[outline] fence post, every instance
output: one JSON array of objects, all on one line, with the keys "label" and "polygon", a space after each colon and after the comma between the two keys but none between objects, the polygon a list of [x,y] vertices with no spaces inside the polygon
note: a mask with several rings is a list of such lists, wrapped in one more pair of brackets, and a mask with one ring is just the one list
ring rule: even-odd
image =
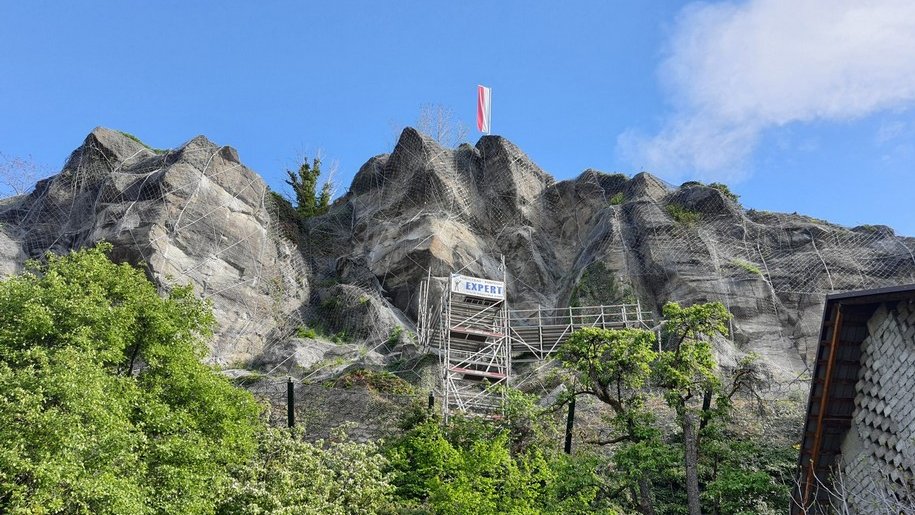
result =
[{"label": "fence post", "polygon": [[539,357],[542,359],[544,355],[543,338],[543,323],[541,309],[541,305],[538,303],[537,313],[538,317],[538,327],[539,349],[540,353]]},{"label": "fence post", "polygon": [[288,427],[290,428],[294,427],[295,423],[295,413],[294,406],[295,402],[294,385],[292,378],[289,375],[287,383],[287,419]]},{"label": "fence post", "polygon": [[571,454],[572,442],[572,434],[574,422],[575,410],[575,396],[573,395],[569,403],[569,407],[565,435],[565,443],[564,450],[566,454]]}]

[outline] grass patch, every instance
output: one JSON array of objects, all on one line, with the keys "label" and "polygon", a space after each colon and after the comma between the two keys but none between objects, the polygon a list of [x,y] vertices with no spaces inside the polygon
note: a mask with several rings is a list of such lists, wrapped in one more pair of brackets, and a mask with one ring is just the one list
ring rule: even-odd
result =
[{"label": "grass patch", "polygon": [[315,328],[303,325],[297,328],[294,335],[298,338],[307,339],[319,339],[328,340],[336,344],[348,343],[350,338],[345,331],[341,331],[334,334],[329,334],[319,327]]},{"label": "grass patch", "polygon": [[401,336],[403,332],[403,327],[398,325],[393,328],[392,329],[386,342],[386,344],[390,346],[394,346],[401,342]]},{"label": "grass patch", "polygon": [[266,377],[264,374],[257,372],[253,372],[250,374],[238,377],[234,382],[239,386],[250,386],[255,384],[260,381]]},{"label": "grass patch", "polygon": [[413,385],[390,372],[386,371],[378,371],[366,369],[358,369],[349,372],[334,381],[331,385],[338,388],[350,389],[360,387],[375,391],[381,393],[400,395],[411,395],[416,393],[416,389]]},{"label": "grass patch", "polygon": [[298,327],[295,333],[296,337],[304,339],[314,339],[318,338],[318,332],[313,328],[304,325]]},{"label": "grass patch", "polygon": [[617,193],[611,197],[609,201],[610,205],[620,205],[624,203],[625,201],[625,197],[623,193],[624,192],[619,192]]},{"label": "grass patch", "polygon": [[666,208],[667,213],[676,221],[684,225],[691,226],[697,224],[701,219],[701,213],[690,210],[678,204],[668,204]]},{"label": "grass patch", "polygon": [[735,259],[730,262],[734,265],[750,273],[755,275],[762,276],[762,272],[760,268],[754,264],[743,260]]},{"label": "grass patch", "polygon": [[722,193],[725,196],[735,203],[739,201],[739,196],[734,193],[730,190],[728,186],[722,183],[715,182],[710,184],[709,183],[709,187],[716,189]]},{"label": "grass patch", "polygon": [[127,132],[121,131],[117,131],[122,135],[136,142],[157,154],[163,154],[169,151],[165,149],[155,148],[151,147],[133,134]]}]

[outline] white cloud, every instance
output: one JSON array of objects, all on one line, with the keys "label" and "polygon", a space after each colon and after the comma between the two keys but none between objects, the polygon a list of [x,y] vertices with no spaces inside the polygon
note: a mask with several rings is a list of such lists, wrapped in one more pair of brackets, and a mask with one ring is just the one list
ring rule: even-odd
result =
[{"label": "white cloud", "polygon": [[660,131],[652,137],[629,130],[618,137],[619,150],[635,164],[669,175],[694,175],[706,178],[737,178],[747,170],[746,164],[764,130],[795,122],[851,120],[889,109],[910,107],[915,101],[915,3],[910,0],[863,1],[831,0],[750,0],[742,3],[690,4],[678,15],[659,74],[674,107]]}]

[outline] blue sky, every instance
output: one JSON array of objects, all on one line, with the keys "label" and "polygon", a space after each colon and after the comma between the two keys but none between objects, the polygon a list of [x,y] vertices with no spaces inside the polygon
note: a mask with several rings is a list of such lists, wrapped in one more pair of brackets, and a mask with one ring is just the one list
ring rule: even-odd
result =
[{"label": "blue sky", "polygon": [[902,234],[915,235],[915,166],[915,12],[908,2],[889,0],[864,6],[845,0],[760,0],[702,3],[636,0],[607,2],[437,1],[393,2],[178,2],[102,1],[82,3],[4,2],[0,7],[0,71],[0,151],[6,156],[28,156],[54,172],[93,127],[100,125],[131,132],[155,147],[174,147],[198,134],[238,149],[243,161],[280,189],[285,168],[294,166],[298,157],[321,149],[327,162],[337,160],[339,191],[344,191],[361,164],[373,155],[390,151],[402,126],[415,124],[422,104],[442,104],[467,126],[474,127],[476,83],[493,87],[493,132],[512,140],[556,178],[572,178],[587,168],[632,174],[646,169],[675,184],[691,179],[728,182],[746,207],[807,214],[850,226],[866,223],[890,225]]}]

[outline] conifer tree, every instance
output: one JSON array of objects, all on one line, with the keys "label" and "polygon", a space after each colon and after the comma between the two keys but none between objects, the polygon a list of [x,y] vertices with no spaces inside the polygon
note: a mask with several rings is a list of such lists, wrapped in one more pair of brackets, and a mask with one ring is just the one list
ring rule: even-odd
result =
[{"label": "conifer tree", "polygon": [[296,209],[303,218],[309,218],[325,213],[329,208],[332,190],[332,186],[329,181],[324,183],[320,195],[316,192],[321,163],[320,159],[314,158],[310,165],[306,157],[297,171],[287,170],[288,179],[286,183],[292,187],[296,201]]}]

